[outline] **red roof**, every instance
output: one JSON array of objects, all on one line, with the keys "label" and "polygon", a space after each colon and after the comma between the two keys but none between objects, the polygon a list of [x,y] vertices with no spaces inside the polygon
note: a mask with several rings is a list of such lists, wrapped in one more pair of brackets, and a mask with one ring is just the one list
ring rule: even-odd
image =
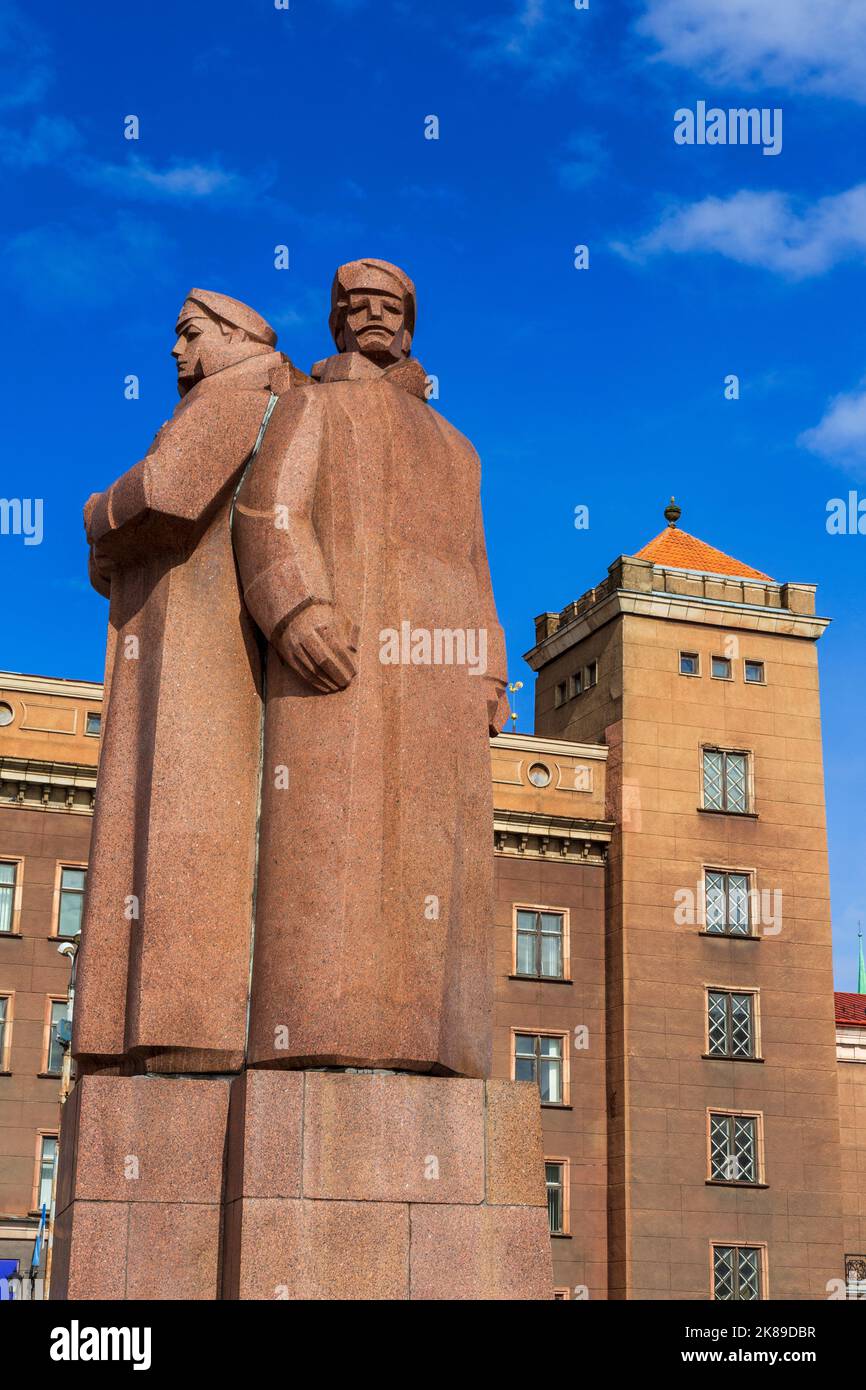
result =
[{"label": "red roof", "polygon": [[661,565],[707,573],[771,581],[770,576],[732,557],[675,526],[669,526],[634,554],[636,558],[645,559]]},{"label": "red roof", "polygon": [[842,1025],[866,1027],[866,994],[843,992],[835,992],[835,1009],[836,1023]]}]

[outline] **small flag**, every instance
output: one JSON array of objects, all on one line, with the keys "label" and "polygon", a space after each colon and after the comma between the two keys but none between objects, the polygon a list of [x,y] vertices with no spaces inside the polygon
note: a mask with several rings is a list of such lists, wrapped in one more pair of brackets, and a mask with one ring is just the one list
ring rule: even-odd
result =
[{"label": "small flag", "polygon": [[47,1208],[44,1203],[41,1208],[40,1220],[35,1241],[31,1264],[31,1276],[37,1274],[41,1260],[42,1247],[47,1218]]}]

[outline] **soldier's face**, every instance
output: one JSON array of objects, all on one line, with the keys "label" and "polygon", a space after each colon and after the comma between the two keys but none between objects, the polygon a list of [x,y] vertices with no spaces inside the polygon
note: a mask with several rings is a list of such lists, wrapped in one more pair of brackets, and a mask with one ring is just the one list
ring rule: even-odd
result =
[{"label": "soldier's face", "polygon": [[177,338],[172,354],[177,364],[179,387],[182,395],[200,380],[234,363],[249,353],[249,346],[244,344],[244,335],[204,315],[182,314],[176,328]]},{"label": "soldier's face", "polygon": [[376,361],[398,360],[408,352],[404,344],[405,310],[402,298],[382,291],[350,291],[344,322],[344,351],[358,351]]}]

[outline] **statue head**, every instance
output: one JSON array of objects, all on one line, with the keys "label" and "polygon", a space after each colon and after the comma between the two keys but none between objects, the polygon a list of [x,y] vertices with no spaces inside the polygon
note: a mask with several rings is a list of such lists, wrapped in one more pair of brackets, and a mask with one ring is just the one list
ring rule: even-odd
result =
[{"label": "statue head", "polygon": [[339,268],[333,280],[329,324],[337,348],[342,352],[357,352],[384,366],[409,356],[415,324],[416,302],[414,285],[405,272],[388,262],[374,259],[365,259],[347,263]]},{"label": "statue head", "polygon": [[182,397],[200,380],[247,358],[272,351],[276,343],[276,335],[268,323],[248,306],[225,295],[193,288],[188,295],[181,309],[176,326],[177,340],[171,353],[177,362],[179,392]]}]

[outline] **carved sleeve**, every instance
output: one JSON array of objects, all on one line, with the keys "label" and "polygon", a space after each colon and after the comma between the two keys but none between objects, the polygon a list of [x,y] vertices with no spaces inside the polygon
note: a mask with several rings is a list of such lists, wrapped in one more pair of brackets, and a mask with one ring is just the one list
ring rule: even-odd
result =
[{"label": "carved sleeve", "polygon": [[273,414],[260,452],[251,465],[234,504],[233,539],[246,605],[259,628],[269,641],[280,633],[296,613],[313,603],[333,603],[333,590],[313,523],[313,508],[321,456],[327,446],[322,388],[298,388],[282,394]]}]

